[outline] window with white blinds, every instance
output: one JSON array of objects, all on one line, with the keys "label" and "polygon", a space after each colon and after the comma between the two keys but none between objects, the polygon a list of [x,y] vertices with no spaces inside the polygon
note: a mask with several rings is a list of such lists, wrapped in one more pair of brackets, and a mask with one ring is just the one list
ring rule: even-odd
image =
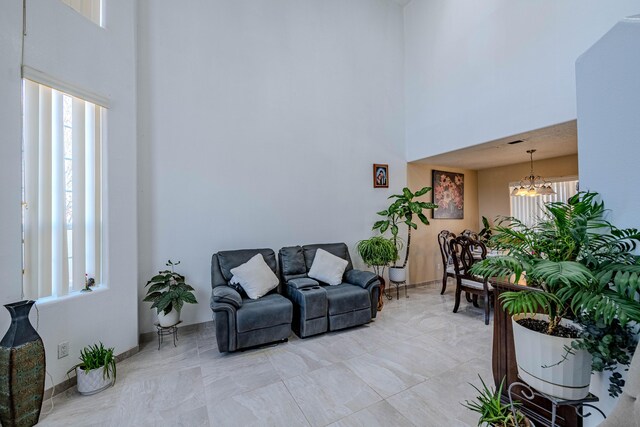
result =
[{"label": "window with white blinds", "polygon": [[26,79],[23,82],[23,201],[23,272],[24,298],[33,299],[62,296],[85,287],[86,280],[93,278],[96,284],[101,283],[101,128],[102,108],[94,104]]},{"label": "window with white blinds", "polygon": [[102,27],[102,0],[60,0],[65,4],[69,6],[76,11],[86,18],[98,25]]},{"label": "window with white blinds", "polygon": [[[530,197],[528,196],[510,196],[510,204],[511,216],[518,219],[528,226],[532,226],[537,223],[544,213],[543,208],[544,204],[548,202],[556,202],[560,201],[565,202],[572,196],[576,194],[578,190],[578,180],[574,178],[571,179],[554,181],[550,182],[551,186],[557,194]],[[509,195],[518,184],[518,183],[514,183],[509,186]]]}]

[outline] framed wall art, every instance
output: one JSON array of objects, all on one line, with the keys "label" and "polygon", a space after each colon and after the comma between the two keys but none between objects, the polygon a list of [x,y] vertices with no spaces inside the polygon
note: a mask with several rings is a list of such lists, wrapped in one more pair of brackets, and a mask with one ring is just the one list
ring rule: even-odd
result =
[{"label": "framed wall art", "polygon": [[373,188],[388,188],[389,184],[388,165],[386,164],[373,164]]},{"label": "framed wall art", "polygon": [[464,219],[464,174],[436,170],[432,170],[433,202],[438,205],[438,209],[434,209],[433,216],[434,219]]}]

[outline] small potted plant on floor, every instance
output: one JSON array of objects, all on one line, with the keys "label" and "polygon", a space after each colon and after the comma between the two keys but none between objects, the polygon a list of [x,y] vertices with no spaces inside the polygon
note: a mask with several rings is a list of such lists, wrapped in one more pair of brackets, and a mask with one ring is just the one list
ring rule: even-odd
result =
[{"label": "small potted plant on floor", "polygon": [[[547,203],[544,207],[545,215],[536,225],[528,226],[514,218],[508,218],[496,227],[492,241],[497,249],[505,251],[507,255],[488,258],[473,265],[471,273],[485,277],[515,277],[515,283],[524,275],[528,286],[519,292],[505,292],[500,295],[502,307],[511,315],[519,376],[530,385],[542,392],[566,399],[579,400],[588,394],[591,371],[613,370],[618,363],[628,364],[634,348],[627,340],[632,335],[630,323],[640,322],[640,302],[636,299],[640,288],[640,258],[632,253],[640,241],[640,233],[635,229],[619,229],[605,219],[606,211],[602,202],[597,201],[597,194],[581,192],[564,202]],[[614,374],[611,378],[610,394],[617,395],[623,382]]]},{"label": "small potted plant on floor", "polygon": [[[385,268],[398,259],[398,249],[393,240],[380,236],[375,236],[369,239],[362,240],[357,243],[356,250],[367,266],[372,267],[374,271],[378,276],[381,283],[381,291],[384,287],[385,281],[383,277]],[[378,310],[382,309],[383,303],[382,294],[380,294],[378,305]]]},{"label": "small potted plant on floor", "polygon": [[521,405],[517,402],[514,402],[515,412],[511,409],[510,405],[504,404],[501,399],[504,382],[503,378],[498,389],[490,389],[485,383],[481,377],[479,377],[482,385],[482,389],[470,384],[479,394],[474,402],[466,400],[462,405],[467,408],[480,414],[478,422],[478,426],[487,425],[495,427],[534,427],[534,424],[519,411],[516,409]]},{"label": "small potted plant on floor", "polygon": [[389,281],[400,282],[406,281],[406,273],[405,269],[409,258],[411,238],[411,229],[417,229],[418,225],[413,220],[415,215],[425,226],[430,224],[423,210],[436,209],[438,205],[428,202],[419,201],[415,199],[424,195],[431,191],[432,187],[425,187],[413,193],[406,186],[402,191],[402,195],[391,195],[388,199],[395,199],[391,205],[386,209],[377,213],[377,214],[386,218],[375,223],[372,230],[378,230],[383,233],[390,229],[393,242],[399,252],[402,244],[398,236],[399,232],[399,226],[404,223],[407,227],[407,232],[406,249],[404,261],[401,265],[395,265],[389,268]]},{"label": "small potted plant on floor", "polygon": [[193,287],[185,283],[185,277],[175,272],[174,267],[180,264],[180,261],[174,263],[169,259],[165,266],[171,267],[171,270],[165,270],[160,272],[149,280],[145,286],[150,286],[143,301],[153,303],[151,309],[155,308],[157,311],[159,326],[164,327],[174,326],[180,322],[180,313],[184,303],[188,303],[193,304],[197,303]]},{"label": "small potted plant on floor", "polygon": [[91,395],[99,392],[115,384],[116,378],[116,360],[114,354],[114,348],[107,348],[101,343],[86,347],[81,351],[80,358],[81,362],[71,368],[66,374],[76,371],[77,387],[79,393],[85,395]]}]

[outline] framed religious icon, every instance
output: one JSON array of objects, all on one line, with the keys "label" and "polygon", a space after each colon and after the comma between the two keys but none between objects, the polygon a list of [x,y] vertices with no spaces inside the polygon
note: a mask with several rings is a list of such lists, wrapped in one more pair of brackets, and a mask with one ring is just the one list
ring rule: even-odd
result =
[{"label": "framed religious icon", "polygon": [[388,164],[373,164],[373,188],[389,188]]}]

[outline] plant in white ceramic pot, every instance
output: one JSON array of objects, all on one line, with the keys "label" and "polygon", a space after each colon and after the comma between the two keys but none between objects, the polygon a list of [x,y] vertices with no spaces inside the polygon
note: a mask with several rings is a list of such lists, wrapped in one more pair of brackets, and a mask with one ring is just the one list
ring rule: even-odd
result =
[{"label": "plant in white ceramic pot", "polygon": [[438,208],[437,204],[416,200],[433,189],[430,187],[424,187],[414,193],[405,186],[400,195],[391,195],[388,199],[395,199],[388,208],[377,213],[377,214],[386,218],[375,223],[372,230],[379,230],[381,234],[390,230],[394,244],[399,251],[402,247],[402,242],[398,235],[400,230],[399,226],[405,224],[407,228],[406,250],[403,263],[389,268],[389,277],[391,281],[401,282],[406,280],[406,273],[405,269],[409,258],[411,239],[411,229],[417,229],[418,225],[413,220],[415,215],[425,225],[429,225],[429,221],[423,211]]},{"label": "plant in white ceramic pot", "polygon": [[[627,338],[633,336],[631,323],[640,321],[640,302],[636,299],[640,288],[640,258],[632,253],[640,240],[640,233],[635,228],[619,229],[605,219],[606,211],[602,202],[597,201],[597,193],[582,192],[572,197],[566,202],[547,203],[541,220],[535,226],[528,226],[514,218],[508,218],[495,228],[496,233],[490,241],[500,250],[505,251],[507,255],[488,258],[472,266],[471,273],[486,277],[515,277],[515,283],[524,275],[528,286],[519,292],[505,292],[500,295],[502,307],[512,316],[517,365],[520,376],[536,389],[565,399],[580,399],[588,394],[591,371],[614,370],[618,364],[628,365],[634,348]],[[624,382],[614,374],[611,378],[610,394],[614,396],[619,393]]]},{"label": "plant in white ceramic pot", "polygon": [[193,304],[197,303],[193,287],[185,283],[185,277],[174,271],[174,267],[180,264],[180,261],[174,263],[169,259],[165,266],[171,267],[171,270],[165,270],[160,272],[149,280],[145,286],[150,286],[143,301],[153,303],[151,309],[156,309],[160,326],[165,327],[172,326],[178,323],[180,319],[180,313],[184,303],[188,303]]},{"label": "plant in white ceramic pot", "polygon": [[114,348],[105,348],[102,342],[86,347],[81,351],[80,358],[81,362],[73,366],[66,374],[76,371],[77,387],[79,393],[85,395],[91,395],[99,392],[115,384],[116,378],[116,360],[114,354]]}]

